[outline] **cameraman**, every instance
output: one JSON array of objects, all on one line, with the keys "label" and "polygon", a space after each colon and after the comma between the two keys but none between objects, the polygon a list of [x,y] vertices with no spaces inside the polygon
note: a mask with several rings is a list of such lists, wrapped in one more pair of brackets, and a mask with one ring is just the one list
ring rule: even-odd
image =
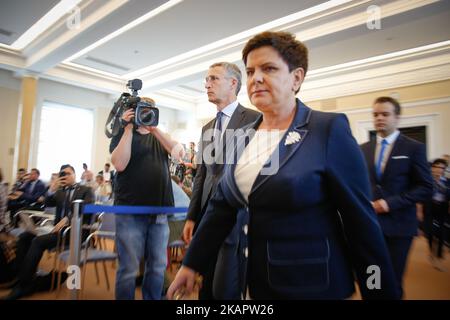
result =
[{"label": "cameraman", "polygon": [[[115,205],[153,206],[173,206],[174,202],[169,171],[169,153],[174,160],[180,160],[184,155],[184,150],[182,146],[156,127],[146,126],[135,127],[133,121],[135,114],[135,109],[129,108],[122,114],[122,122],[126,124],[117,135],[112,138],[110,146],[111,160],[118,173],[116,178],[115,189]],[[166,264],[166,251],[169,234],[169,230],[166,215],[130,215],[116,214],[116,241],[119,264],[117,271],[115,293],[117,299],[135,299],[135,283],[141,259],[145,257],[145,268],[142,289],[142,293],[145,300],[153,299],[157,300],[161,298]],[[140,98],[144,102],[154,103],[150,98]]]}]

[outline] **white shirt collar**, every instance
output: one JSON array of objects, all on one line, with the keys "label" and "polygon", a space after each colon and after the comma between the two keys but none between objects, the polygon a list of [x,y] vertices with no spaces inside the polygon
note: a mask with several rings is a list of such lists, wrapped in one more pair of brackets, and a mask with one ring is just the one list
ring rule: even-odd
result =
[{"label": "white shirt collar", "polygon": [[222,113],[224,113],[228,118],[232,118],[231,117],[238,105],[238,101],[236,99],[235,101],[228,105],[223,109],[222,108]]},{"label": "white shirt collar", "polygon": [[384,138],[378,135],[377,136],[377,144],[381,144],[382,140],[385,139],[388,143],[390,145],[394,143],[398,136],[399,136],[400,132],[399,130],[395,130],[393,133],[388,136]]}]

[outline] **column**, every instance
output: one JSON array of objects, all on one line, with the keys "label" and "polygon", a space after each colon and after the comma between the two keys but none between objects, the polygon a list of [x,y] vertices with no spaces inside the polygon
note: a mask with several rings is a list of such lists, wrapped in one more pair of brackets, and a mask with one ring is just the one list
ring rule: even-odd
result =
[{"label": "column", "polygon": [[17,166],[14,168],[24,168],[30,170],[29,166],[31,139],[32,133],[33,115],[36,104],[37,96],[37,87],[38,81],[37,77],[28,75],[23,77],[22,82],[20,103],[19,112],[18,127],[17,131],[19,135],[18,144],[18,149]]}]

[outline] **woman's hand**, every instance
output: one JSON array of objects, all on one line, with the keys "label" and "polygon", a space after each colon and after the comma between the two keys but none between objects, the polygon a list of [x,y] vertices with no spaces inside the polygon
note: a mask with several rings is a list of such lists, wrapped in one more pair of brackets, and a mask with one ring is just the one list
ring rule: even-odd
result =
[{"label": "woman's hand", "polygon": [[189,245],[192,239],[193,234],[193,230],[195,226],[195,222],[193,220],[187,219],[185,222],[185,223],[182,234],[182,238],[184,242],[188,245]]},{"label": "woman's hand", "polygon": [[169,288],[167,292],[167,300],[179,300],[184,296],[188,296],[192,293],[194,286],[196,278],[196,272],[193,270],[185,266],[181,266]]}]

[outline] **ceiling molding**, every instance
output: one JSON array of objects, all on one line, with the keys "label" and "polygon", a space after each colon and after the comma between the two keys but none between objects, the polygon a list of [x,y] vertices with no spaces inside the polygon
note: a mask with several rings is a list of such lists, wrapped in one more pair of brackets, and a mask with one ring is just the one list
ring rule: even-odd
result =
[{"label": "ceiling molding", "polygon": [[5,46],[0,46],[0,66],[5,69],[13,71],[24,68],[26,63],[25,59],[21,56],[19,51],[10,49]]},{"label": "ceiling molding", "polygon": [[80,68],[74,68],[67,64],[63,64],[49,70],[40,77],[52,80],[89,89],[112,94],[113,95],[117,95],[126,90],[126,83],[121,79],[117,77],[112,77],[106,76],[97,72],[92,72],[85,70],[80,71]]},{"label": "ceiling molding", "polygon": [[[352,95],[381,90],[449,79],[450,75],[450,42],[443,42],[412,50],[408,50],[398,53],[374,57],[369,60],[365,59],[348,64],[315,70],[308,73],[299,95],[303,101],[313,101]],[[197,104],[204,100],[203,95],[191,96]],[[245,89],[239,94],[239,98],[246,98]]]},{"label": "ceiling molding", "polygon": [[30,28],[24,33],[13,43],[11,45],[12,48],[18,50],[22,50],[42,34],[47,30],[65,15],[78,5],[82,0],[62,0],[55,6],[49,11]]},{"label": "ceiling molding", "polygon": [[87,47],[68,58],[63,62],[70,62],[76,59],[98,47],[116,37],[146,21],[178,4],[180,2],[185,0],[169,0],[169,1],[140,17],[105,37]]},{"label": "ceiling molding", "polygon": [[300,92],[302,99],[306,101],[320,100],[381,90],[449,79],[450,77],[450,43],[446,42],[431,49],[426,45],[422,51],[417,50],[393,57],[384,59],[383,56],[377,57],[369,61],[359,63],[355,61],[352,66],[344,66],[323,71],[319,70],[312,74],[307,76]]},{"label": "ceiling molding", "polygon": [[[427,106],[450,103],[450,97],[444,97],[446,98],[428,99],[410,102],[402,102],[401,105],[402,109],[418,107]],[[343,108],[331,110],[328,112],[336,112],[348,114],[358,114],[363,113],[372,112],[372,105],[365,105],[363,106],[359,106],[351,108]],[[404,117],[406,116],[401,116]]]},{"label": "ceiling molding", "polygon": [[[367,18],[367,7],[372,3],[378,3],[383,18],[393,16],[437,2],[439,0],[398,0],[394,1],[336,0],[326,2],[244,31],[201,47],[122,76],[109,72],[102,71],[71,62],[59,62],[69,57],[73,59],[87,53],[97,46],[122,33],[129,26],[152,17],[151,13],[143,10],[138,13],[128,11],[131,2],[127,0],[115,0],[99,3],[92,0],[80,2],[81,11],[86,15],[79,29],[73,30],[66,29],[64,17],[28,45],[23,52],[12,50],[10,46],[0,45],[0,67],[14,71],[42,70],[40,77],[117,95],[126,90],[125,84],[128,79],[138,77],[143,80],[142,95],[147,94],[153,96],[158,95],[168,107],[184,110],[204,101],[205,95],[193,91],[191,96],[187,90],[176,92],[176,86],[201,79],[210,65],[218,60],[236,62],[241,60],[241,46],[254,34],[267,29],[291,31],[303,41],[318,38],[361,25],[365,25]],[[319,100],[435,81],[448,79],[450,75],[450,40],[436,44],[392,53],[309,71],[304,84],[299,95],[306,101]],[[114,30],[110,27],[100,31],[90,27],[103,25],[110,20],[114,20],[118,29]],[[172,0],[159,7],[174,5],[182,0]],[[245,89],[238,98],[246,98]],[[122,22],[116,22],[118,16],[124,18]],[[139,9],[148,8],[141,3]],[[29,54],[28,61],[23,57]],[[113,16],[115,11],[121,15]]]},{"label": "ceiling molding", "polygon": [[27,66],[28,68],[36,64],[43,59],[48,56],[52,54],[57,49],[63,46],[76,37],[78,37],[80,33],[84,32],[103,19],[114,12],[119,8],[128,2],[128,0],[109,0],[106,4],[84,19],[81,20],[79,28],[67,28],[67,31],[49,43],[44,47],[31,55],[27,59]]},{"label": "ceiling molding", "polygon": [[[280,30],[285,30],[295,33],[297,37],[303,41],[320,37],[360,25],[365,24],[367,20],[366,6],[369,1],[335,1],[333,5],[329,5],[325,7],[320,7],[306,13],[302,11],[281,19],[272,22],[269,28],[264,25],[246,31],[197,49],[169,59],[132,73],[126,74],[123,78],[130,79],[136,77],[144,80],[144,87],[150,90],[157,90],[162,87],[185,83],[187,79],[192,78],[204,73],[213,62],[219,61],[229,61],[236,62],[242,60],[241,47],[252,36],[257,32],[269,29]],[[437,0],[399,0],[379,6],[384,18],[418,8],[439,1]],[[332,16],[338,12],[345,13],[349,11],[348,16],[334,21]],[[321,25],[308,28],[307,24],[319,20]],[[359,11],[354,13],[351,9]]]}]

